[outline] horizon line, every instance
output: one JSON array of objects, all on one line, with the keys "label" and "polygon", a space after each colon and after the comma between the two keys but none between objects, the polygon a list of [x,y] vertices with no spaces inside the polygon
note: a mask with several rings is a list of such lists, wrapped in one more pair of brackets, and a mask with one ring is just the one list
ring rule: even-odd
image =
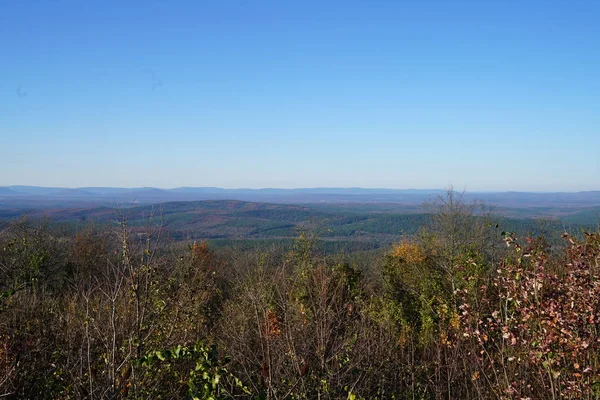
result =
[{"label": "horizon line", "polygon": [[207,186],[185,186],[169,187],[147,186],[132,187],[112,186],[54,186],[32,185],[15,184],[11,185],[0,185],[0,188],[5,188],[14,190],[13,188],[65,189],[77,190],[94,189],[119,189],[128,190],[151,189],[170,191],[180,189],[214,189],[234,191],[235,190],[249,190],[253,191],[268,190],[281,190],[285,191],[304,190],[338,190],[395,191],[420,191],[443,192],[452,190],[459,193],[523,193],[542,194],[565,193],[579,193],[598,192],[600,189],[584,190],[549,190],[545,191],[509,190],[456,190],[451,186],[448,188],[398,188],[347,186],[326,186],[304,187],[259,187],[255,188],[249,187],[229,187]]}]

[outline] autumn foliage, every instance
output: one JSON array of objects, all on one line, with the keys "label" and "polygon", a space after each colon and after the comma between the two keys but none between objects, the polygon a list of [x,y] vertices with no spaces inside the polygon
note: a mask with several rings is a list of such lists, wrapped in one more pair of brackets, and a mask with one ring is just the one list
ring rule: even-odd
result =
[{"label": "autumn foliage", "polygon": [[133,233],[122,219],[114,230],[89,228],[72,237],[56,234],[47,226],[17,223],[6,229],[0,239],[0,398],[68,399],[243,398],[254,399],[587,399],[600,398],[600,234],[564,235],[562,247],[548,245],[544,239],[497,232],[496,225],[473,216],[472,210],[452,199],[419,235],[402,239],[381,253],[364,255],[322,254],[316,238],[303,232],[293,247],[238,251],[234,248],[215,250],[207,243],[162,243],[161,227],[154,224]]},{"label": "autumn foliage", "polygon": [[599,361],[600,339],[600,269],[600,235],[587,233],[583,241],[577,241],[565,234],[568,245],[564,268],[552,271],[548,267],[549,261],[547,255],[535,246],[533,239],[526,239],[527,245],[523,247],[512,237],[506,237],[506,243],[516,252],[516,258],[500,264],[487,285],[477,287],[481,300],[476,304],[467,300],[467,293],[461,293],[464,300],[460,307],[463,336],[479,349],[471,354],[477,374],[493,385],[489,388],[497,397],[510,398],[539,398],[541,392],[552,398],[597,398],[600,394],[597,386],[600,381]]}]

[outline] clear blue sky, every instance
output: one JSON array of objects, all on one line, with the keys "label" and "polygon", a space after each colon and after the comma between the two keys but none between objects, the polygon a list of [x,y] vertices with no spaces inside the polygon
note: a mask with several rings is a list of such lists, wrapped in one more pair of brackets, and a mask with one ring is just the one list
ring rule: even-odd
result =
[{"label": "clear blue sky", "polygon": [[450,185],[466,190],[600,190],[600,1],[552,0],[459,1],[287,0],[261,1],[112,1],[6,0],[0,13],[0,185],[164,187],[191,186],[249,187],[337,187],[440,188]]}]

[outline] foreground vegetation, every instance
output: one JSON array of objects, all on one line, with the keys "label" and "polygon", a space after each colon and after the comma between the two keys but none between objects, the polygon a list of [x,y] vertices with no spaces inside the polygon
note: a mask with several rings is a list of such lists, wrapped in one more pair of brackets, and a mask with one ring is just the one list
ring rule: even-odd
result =
[{"label": "foreground vegetation", "polygon": [[0,231],[0,397],[48,399],[137,398],[260,399],[469,399],[482,398],[515,399],[600,398],[600,270],[600,236],[595,233],[563,237],[563,246],[552,245],[543,237],[519,237],[505,232],[483,212],[450,194],[438,202],[420,233],[403,239],[384,252],[349,255],[321,253],[318,240],[303,232],[290,249],[275,247],[254,250],[214,249],[204,243],[166,245],[162,224],[148,218],[144,228],[131,229],[125,217],[112,229],[89,228],[73,236],[59,234],[43,225],[17,222]]}]

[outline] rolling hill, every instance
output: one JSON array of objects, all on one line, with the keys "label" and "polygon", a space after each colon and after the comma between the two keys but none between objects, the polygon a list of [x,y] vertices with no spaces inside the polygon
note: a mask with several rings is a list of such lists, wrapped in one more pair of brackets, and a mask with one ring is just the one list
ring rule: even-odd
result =
[{"label": "rolling hill", "polygon": [[[33,219],[49,218],[52,222],[73,229],[80,229],[90,224],[113,226],[125,217],[134,231],[142,231],[147,224],[161,225],[169,237],[174,240],[209,240],[216,244],[245,243],[270,243],[293,240],[302,231],[309,231],[337,248],[349,248],[362,250],[378,248],[397,241],[402,237],[416,234],[427,222],[430,216],[421,212],[398,212],[403,209],[390,207],[378,209],[372,205],[357,204],[297,205],[248,202],[233,200],[209,200],[188,202],[173,202],[151,205],[142,205],[124,208],[112,207],[66,208],[44,208],[0,209],[0,222],[5,223],[23,216]],[[577,231],[584,227],[589,228],[594,226],[585,218],[576,218],[572,221],[555,219],[539,221],[534,219],[498,217],[498,235],[502,230],[533,234],[542,230],[562,233],[565,229]]]}]

